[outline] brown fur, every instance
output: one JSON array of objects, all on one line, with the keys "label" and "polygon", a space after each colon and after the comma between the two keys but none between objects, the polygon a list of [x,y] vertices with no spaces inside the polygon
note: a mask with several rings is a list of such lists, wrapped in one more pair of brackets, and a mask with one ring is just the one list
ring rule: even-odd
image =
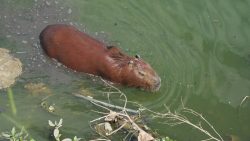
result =
[{"label": "brown fur", "polygon": [[159,88],[161,83],[160,78],[148,63],[144,62],[142,59],[128,56],[120,51],[117,47],[106,47],[103,43],[98,41],[84,33],[78,30],[72,26],[66,25],[49,25],[41,32],[40,37],[40,42],[47,55],[52,58],[54,58],[66,66],[76,71],[83,72],[100,76],[108,80],[125,85],[142,88],[153,91],[157,91]]}]

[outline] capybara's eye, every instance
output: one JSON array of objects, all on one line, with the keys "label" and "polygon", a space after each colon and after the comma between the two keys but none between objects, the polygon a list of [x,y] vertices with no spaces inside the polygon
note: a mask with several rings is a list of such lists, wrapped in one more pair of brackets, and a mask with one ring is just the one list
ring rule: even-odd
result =
[{"label": "capybara's eye", "polygon": [[145,76],[146,73],[142,71],[139,71],[139,73],[141,76]]},{"label": "capybara's eye", "polygon": [[140,59],[140,55],[136,54],[135,57],[135,58]]}]

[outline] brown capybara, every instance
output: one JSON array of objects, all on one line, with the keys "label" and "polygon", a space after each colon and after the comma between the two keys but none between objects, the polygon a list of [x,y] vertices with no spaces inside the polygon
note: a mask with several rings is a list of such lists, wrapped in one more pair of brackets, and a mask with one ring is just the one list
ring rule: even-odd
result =
[{"label": "brown capybara", "polygon": [[57,60],[69,68],[81,72],[83,72],[103,77],[103,78],[108,80],[114,82],[129,86],[141,88],[152,91],[157,91],[160,87],[161,83],[161,79],[148,63],[144,62],[139,56],[131,57],[123,53],[116,47],[110,46],[108,47],[103,43],[78,30],[74,26],[59,24],[47,26],[40,34],[40,42],[42,47],[48,56]]}]

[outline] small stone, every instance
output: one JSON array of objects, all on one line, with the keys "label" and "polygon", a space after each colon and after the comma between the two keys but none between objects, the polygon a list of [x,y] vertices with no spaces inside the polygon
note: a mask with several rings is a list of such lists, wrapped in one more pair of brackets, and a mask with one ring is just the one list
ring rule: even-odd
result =
[{"label": "small stone", "polygon": [[11,38],[13,36],[9,35],[6,35],[7,38]]},{"label": "small stone", "polygon": [[47,6],[50,6],[50,2],[47,1],[45,2]]},{"label": "small stone", "polygon": [[68,14],[71,14],[72,13],[72,9],[70,7],[68,10]]},{"label": "small stone", "polygon": [[62,64],[58,62],[57,61],[57,66],[61,66]]},{"label": "small stone", "polygon": [[26,44],[29,43],[25,40],[23,40],[22,43]]}]

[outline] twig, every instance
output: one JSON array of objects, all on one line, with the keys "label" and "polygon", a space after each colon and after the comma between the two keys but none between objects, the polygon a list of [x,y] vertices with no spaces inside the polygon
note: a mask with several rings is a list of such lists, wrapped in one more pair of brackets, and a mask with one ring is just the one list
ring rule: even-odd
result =
[{"label": "twig", "polygon": [[90,121],[90,123],[97,122],[95,121],[101,120],[107,117],[108,116],[103,116],[101,117]]},{"label": "twig", "polygon": [[[87,100],[96,105],[97,104],[98,104],[108,107],[120,110],[123,110],[126,109],[124,110],[130,113],[137,114],[140,112],[136,110],[135,110],[122,107],[110,104],[97,100],[90,97],[88,97],[75,93],[73,95],[80,98]],[[109,110],[111,109],[106,109]]]},{"label": "twig", "polygon": [[105,135],[109,135],[108,136],[113,134],[122,129],[127,123],[125,121],[125,123],[115,130],[110,133],[109,133]]},{"label": "twig", "polygon": [[245,101],[249,98],[250,98],[249,96],[245,96],[241,102],[240,104],[240,108],[244,102]]},{"label": "twig", "polygon": [[[210,137],[214,139],[219,141],[219,140],[223,141],[223,139],[217,131],[210,122],[207,121],[202,115],[203,114],[198,113],[195,111],[191,109],[185,107],[182,101],[181,99],[181,101],[183,106],[183,110],[186,112],[191,113],[193,115],[197,116],[208,125],[219,138],[219,139],[213,137],[210,133],[206,131],[207,132],[203,132],[205,133]],[[199,129],[203,129],[201,126]]]},{"label": "twig", "polygon": [[126,110],[127,98],[125,94],[117,88],[106,81],[107,80],[101,79],[103,82],[111,88],[115,90],[116,91],[112,93],[116,93],[120,94],[120,97],[123,96],[125,100],[123,108],[123,112],[124,111]]},{"label": "twig", "polygon": [[169,111],[166,113],[161,113],[153,111],[137,103],[133,102],[132,103],[136,104],[141,107],[140,108],[153,114],[154,117],[163,118],[161,119],[165,119],[169,120],[163,123],[173,126],[178,125],[184,123],[185,123],[197,129],[208,136],[209,138],[204,140],[210,140],[212,139],[218,141],[223,141],[223,139],[217,131],[212,125],[210,122],[209,122],[200,114],[191,109],[187,108],[184,105],[182,101],[182,107],[181,112],[186,112],[191,114],[192,115],[197,116],[209,126],[218,137],[219,138],[217,138],[212,135],[200,125],[201,126],[198,126],[189,121],[185,116],[176,112],[174,113],[171,112],[169,108],[165,105],[164,104],[165,108]]}]

